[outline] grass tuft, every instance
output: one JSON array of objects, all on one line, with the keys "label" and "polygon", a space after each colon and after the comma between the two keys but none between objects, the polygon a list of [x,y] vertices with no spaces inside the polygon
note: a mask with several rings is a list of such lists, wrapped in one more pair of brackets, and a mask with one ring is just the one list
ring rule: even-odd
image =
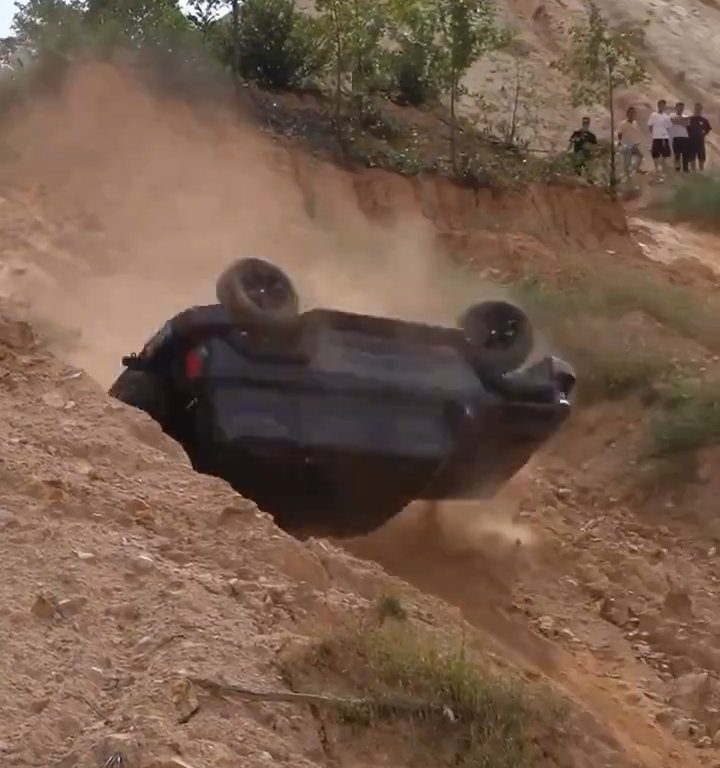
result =
[{"label": "grass tuft", "polygon": [[[400,733],[399,722],[411,722],[413,748],[438,757],[436,764],[467,768],[530,768],[543,762],[538,742],[544,736],[554,735],[565,710],[564,704],[546,690],[504,673],[500,675],[482,667],[461,649],[453,652],[440,647],[407,623],[361,629],[327,638],[305,654],[304,666],[325,681],[341,675],[345,684],[351,683],[354,691],[361,690],[364,696],[377,696],[378,706],[343,706],[335,713],[340,724],[365,727],[394,722],[393,732]],[[391,709],[385,704],[391,698],[427,702],[426,714]],[[439,716],[437,712],[451,713],[450,721]]]},{"label": "grass tuft", "polygon": [[700,382],[687,380],[677,382],[666,391],[663,396],[664,408],[655,419],[652,432],[652,453],[656,456],[665,456],[693,451],[706,445],[720,442],[720,383],[716,381],[708,381]]},{"label": "grass tuft", "polygon": [[379,620],[381,624],[388,619],[393,619],[404,622],[407,618],[407,613],[399,597],[395,595],[386,593],[380,596],[377,602],[376,607]]},{"label": "grass tuft", "polygon": [[682,220],[698,224],[705,228],[715,230],[720,229],[720,178],[716,176],[693,175],[675,184],[666,206],[674,216]]}]

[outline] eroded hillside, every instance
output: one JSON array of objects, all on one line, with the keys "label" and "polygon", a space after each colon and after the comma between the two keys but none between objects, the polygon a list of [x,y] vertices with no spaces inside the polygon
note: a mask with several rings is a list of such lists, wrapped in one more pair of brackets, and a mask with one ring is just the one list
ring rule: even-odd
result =
[{"label": "eroded hillside", "polygon": [[[3,766],[94,767],[116,749],[131,768],[286,765],[473,765],[462,727],[394,715],[368,734],[366,718],[296,701],[252,701],[218,681],[281,694],[290,690],[342,695],[392,693],[386,648],[405,648],[394,634],[379,647],[359,641],[355,625],[403,627],[452,649],[471,648],[473,662],[531,683],[546,682],[571,706],[562,731],[530,713],[534,766],[696,766],[719,762],[718,572],[712,447],[692,455],[681,477],[665,476],[643,453],[660,383],[681,369],[710,374],[717,364],[714,327],[675,301],[715,295],[712,261],[671,263],[651,236],[636,241],[621,210],[596,190],[532,187],[520,193],[473,191],[431,176],[410,180],[377,171],[348,171],[297,153],[218,108],[197,108],[140,87],[130,74],[90,65],[73,72],[61,90],[12,115],[3,137],[8,155],[2,169],[0,383],[3,596]],[[467,300],[499,291],[520,294],[541,319],[544,349],[562,349],[590,382],[572,424],[492,504],[434,510],[411,509],[384,530],[341,548],[324,541],[296,542],[218,481],[194,475],[180,449],[143,415],[110,401],[102,391],[118,372],[120,355],[136,348],[167,315],[191,303],[209,301],[218,268],[239,254],[264,255],[289,269],[309,307],[315,303],[452,322]],[[450,735],[448,753],[416,748],[440,734]],[[433,694],[425,666],[417,662],[417,695]],[[517,765],[512,754],[497,752],[495,766]],[[16,320],[30,319],[39,336]],[[507,715],[507,698],[493,704]]]}]

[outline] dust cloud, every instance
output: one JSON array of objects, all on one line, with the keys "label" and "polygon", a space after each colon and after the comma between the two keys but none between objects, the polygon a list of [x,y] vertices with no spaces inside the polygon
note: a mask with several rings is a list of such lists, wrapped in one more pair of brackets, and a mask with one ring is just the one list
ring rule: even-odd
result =
[{"label": "dust cloud", "polygon": [[360,312],[385,313],[410,319],[453,323],[463,307],[491,290],[450,267],[435,250],[434,226],[413,206],[393,225],[373,224],[359,206],[353,175],[280,145],[222,101],[192,103],[147,87],[131,70],[95,63],[76,67],[56,92],[38,97],[13,116],[2,140],[15,154],[1,174],[28,189],[39,222],[46,227],[45,243],[34,243],[41,255],[29,266],[27,254],[17,256],[23,263],[11,287],[15,296],[28,299],[36,319],[65,329],[75,340],[58,350],[107,387],[118,373],[120,357],[135,349],[170,315],[192,304],[213,303],[216,274],[232,259],[252,255],[270,259],[286,269],[298,288],[304,308],[322,305]]},{"label": "dust cloud", "polygon": [[[28,304],[30,316],[46,330],[55,352],[108,387],[119,373],[121,356],[137,349],[166,318],[192,304],[213,303],[215,277],[230,260],[249,255],[264,257],[282,266],[296,283],[304,308],[323,305],[359,312],[382,313],[423,321],[453,323],[465,305],[498,291],[450,265],[435,249],[436,231],[414,199],[392,225],[372,223],[361,208],[353,174],[280,145],[226,103],[192,103],[147,87],[131,71],[97,63],[76,67],[57,91],[36,98],[12,116],[1,139],[13,154],[0,173],[4,191],[23,189],[23,203],[30,206],[36,220],[5,253],[6,270],[0,276],[0,292]],[[494,578],[505,572],[519,543],[532,544],[528,532],[514,524],[515,507],[502,499],[490,507],[452,506],[434,511],[446,556],[453,558],[460,547],[492,559]],[[408,525],[421,536],[423,515],[412,509],[398,523],[367,542],[362,554],[378,559],[403,576],[413,576],[412,564],[384,557],[384,542],[396,552],[406,551]],[[438,541],[417,541],[413,552],[438,546]]]}]

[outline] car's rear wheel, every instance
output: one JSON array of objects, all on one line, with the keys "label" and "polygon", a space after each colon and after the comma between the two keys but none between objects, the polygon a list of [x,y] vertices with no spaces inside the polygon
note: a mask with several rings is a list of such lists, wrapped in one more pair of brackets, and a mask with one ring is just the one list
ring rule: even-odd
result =
[{"label": "car's rear wheel", "polygon": [[245,258],[234,261],[219,276],[216,283],[216,297],[235,321],[242,323],[282,326],[291,325],[298,315],[299,309],[299,299],[291,280],[281,269],[269,262],[255,258]]},{"label": "car's rear wheel", "polygon": [[534,343],[534,336],[532,326],[528,317],[520,308],[506,301],[495,300],[477,303],[469,307],[459,319],[459,325],[462,329],[469,346],[474,364],[479,371],[497,375],[501,375],[517,369],[525,363],[532,352]]}]

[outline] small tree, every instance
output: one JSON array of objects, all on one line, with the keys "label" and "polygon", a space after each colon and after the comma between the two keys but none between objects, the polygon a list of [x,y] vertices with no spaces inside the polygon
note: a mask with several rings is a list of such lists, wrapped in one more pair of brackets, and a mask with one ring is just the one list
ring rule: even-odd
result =
[{"label": "small tree", "polygon": [[195,27],[199,30],[203,37],[206,41],[211,31],[219,19],[227,9],[229,3],[225,0],[190,0],[187,4],[187,16]]},{"label": "small tree", "polygon": [[640,27],[627,24],[612,30],[593,0],[589,0],[589,10],[587,23],[572,28],[570,46],[564,57],[555,65],[571,79],[571,97],[573,106],[590,105],[601,103],[607,104],[610,115],[610,192],[615,196],[617,185],[614,98],[617,89],[633,85],[646,80],[645,66],[640,53],[644,44],[644,31]]},{"label": "small tree", "polygon": [[239,0],[232,0],[231,5],[231,14],[232,24],[231,33],[232,47],[231,70],[234,76],[237,86],[237,80],[239,76],[240,66],[240,13]]},{"label": "small tree", "polygon": [[243,0],[238,40],[238,58],[237,65],[240,75],[274,87],[283,88],[299,85],[325,67],[329,56],[325,36],[318,20],[297,9],[294,0]]},{"label": "small tree", "polygon": [[175,34],[187,30],[188,23],[178,4],[178,0],[87,0],[85,18],[86,26],[98,32],[98,39],[109,44],[115,43],[132,46],[141,46],[151,43],[167,46]]},{"label": "small tree", "polygon": [[316,6],[322,23],[327,32],[333,62],[335,126],[338,138],[342,144],[342,125],[343,80],[350,79],[350,92],[362,114],[366,96],[377,88],[384,74],[389,54],[383,43],[389,30],[392,11],[391,4],[383,0],[316,0]]},{"label": "small tree", "polygon": [[511,33],[497,25],[495,6],[491,0],[437,0],[438,40],[438,77],[445,93],[449,95],[451,134],[450,141],[451,163],[454,171],[458,173],[457,156],[457,105],[460,98],[467,92],[462,83],[462,79],[472,64],[484,55],[505,46],[511,39]]},{"label": "small tree", "polygon": [[79,44],[83,36],[84,4],[79,0],[27,0],[27,2],[17,4],[17,9],[13,21],[13,27],[16,34],[16,43],[25,47],[34,55],[45,55],[63,57]]},{"label": "small tree", "polygon": [[396,46],[390,55],[391,85],[404,103],[418,106],[438,96],[440,92],[438,73],[441,50],[438,44],[438,31],[439,25],[438,6],[436,0],[391,0],[390,11],[390,36]]},{"label": "small tree", "polygon": [[538,122],[538,105],[536,95],[536,82],[531,68],[523,63],[519,56],[515,56],[514,81],[510,89],[503,85],[500,90],[503,99],[496,112],[507,115],[498,121],[493,121],[488,127],[496,132],[508,147],[527,146]]}]

